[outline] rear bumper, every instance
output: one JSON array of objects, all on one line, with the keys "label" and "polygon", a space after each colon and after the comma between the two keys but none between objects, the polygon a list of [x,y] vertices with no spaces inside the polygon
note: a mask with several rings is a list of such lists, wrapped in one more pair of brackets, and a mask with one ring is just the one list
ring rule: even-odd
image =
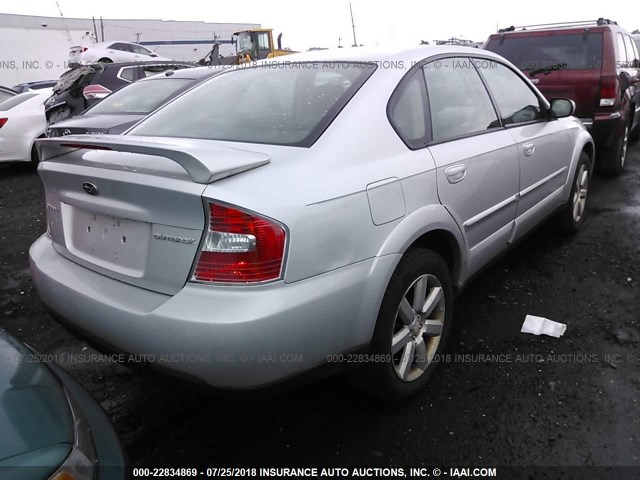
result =
[{"label": "rear bumper", "polygon": [[594,140],[596,147],[610,147],[616,144],[617,141],[623,132],[622,128],[625,120],[618,111],[610,114],[596,114],[593,119],[582,119],[583,122]]},{"label": "rear bumper", "polygon": [[135,287],[94,272],[67,259],[56,252],[46,233],[30,247],[31,272],[36,290],[46,306],[73,327],[121,351],[136,354],[135,361],[147,361],[222,389],[241,390],[265,387],[304,373],[326,362],[329,355],[345,352],[369,343],[384,290],[400,256],[393,255],[371,259],[292,284],[278,283],[256,287],[222,287],[188,284],[176,295],[170,296]]},{"label": "rear bumper", "polygon": [[29,136],[8,136],[4,137],[0,137],[0,162],[29,161],[31,160],[31,153],[30,151],[32,143],[35,140]]}]

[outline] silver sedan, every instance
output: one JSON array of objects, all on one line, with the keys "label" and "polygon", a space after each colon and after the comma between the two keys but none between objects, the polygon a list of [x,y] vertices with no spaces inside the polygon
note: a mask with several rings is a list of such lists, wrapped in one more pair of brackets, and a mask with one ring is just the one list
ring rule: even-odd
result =
[{"label": "silver sedan", "polygon": [[365,390],[392,402],[412,397],[427,384],[452,329],[454,293],[475,273],[550,216],[562,232],[574,233],[584,221],[594,154],[593,140],[573,114],[573,102],[559,98],[549,101],[510,63],[489,51],[441,45],[385,54],[361,49],[293,55],[233,69],[197,86],[158,110],[123,135],[73,136],[38,141],[42,160],[39,170],[46,192],[47,232],[29,249],[33,279],[41,299],[57,318],[97,341],[149,363],[223,389],[249,390],[340,368],[358,367],[353,373]]}]

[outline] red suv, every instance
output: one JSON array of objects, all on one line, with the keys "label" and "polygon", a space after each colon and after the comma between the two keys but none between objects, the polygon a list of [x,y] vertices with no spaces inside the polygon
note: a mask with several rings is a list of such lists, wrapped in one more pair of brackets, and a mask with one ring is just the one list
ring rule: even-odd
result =
[{"label": "red suv", "polygon": [[548,99],[559,97],[573,99],[576,104],[576,114],[588,128],[596,144],[598,151],[596,162],[600,172],[616,175],[621,173],[625,162],[629,138],[638,137],[640,132],[640,64],[638,48],[631,35],[611,20],[601,18],[591,21],[503,28],[488,38],[483,48],[502,55],[523,71]]}]

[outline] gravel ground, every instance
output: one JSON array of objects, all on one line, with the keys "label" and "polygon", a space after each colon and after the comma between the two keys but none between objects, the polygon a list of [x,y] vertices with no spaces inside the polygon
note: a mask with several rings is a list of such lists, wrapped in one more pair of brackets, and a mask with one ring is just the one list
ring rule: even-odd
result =
[{"label": "gravel ground", "polygon": [[[640,145],[632,146],[626,174],[618,179],[594,178],[588,221],[576,236],[564,239],[544,226],[486,271],[462,293],[456,305],[455,329],[449,351],[427,392],[404,406],[385,406],[360,394],[339,377],[267,399],[219,399],[199,387],[181,384],[174,379],[110,363],[62,362],[62,366],[101,402],[117,429],[133,465],[206,465],[210,466],[325,465],[356,466],[364,465],[607,466],[640,466],[640,299],[639,293],[640,275]],[[93,351],[50,318],[34,293],[28,267],[28,246],[45,230],[44,194],[36,173],[21,166],[3,164],[0,168],[0,327],[43,353],[89,353]],[[540,315],[567,324],[567,333],[560,339],[527,335],[519,332],[526,314]]]}]

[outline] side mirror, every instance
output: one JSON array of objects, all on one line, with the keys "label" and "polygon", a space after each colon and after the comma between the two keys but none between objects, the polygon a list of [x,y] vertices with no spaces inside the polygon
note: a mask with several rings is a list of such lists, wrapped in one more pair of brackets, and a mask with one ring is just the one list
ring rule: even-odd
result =
[{"label": "side mirror", "polygon": [[150,56],[153,57],[157,57],[159,56],[155,53],[151,53]]},{"label": "side mirror", "polygon": [[551,99],[551,111],[555,119],[556,118],[564,118],[570,116],[575,112],[576,106],[574,101],[569,99],[560,98]]}]

